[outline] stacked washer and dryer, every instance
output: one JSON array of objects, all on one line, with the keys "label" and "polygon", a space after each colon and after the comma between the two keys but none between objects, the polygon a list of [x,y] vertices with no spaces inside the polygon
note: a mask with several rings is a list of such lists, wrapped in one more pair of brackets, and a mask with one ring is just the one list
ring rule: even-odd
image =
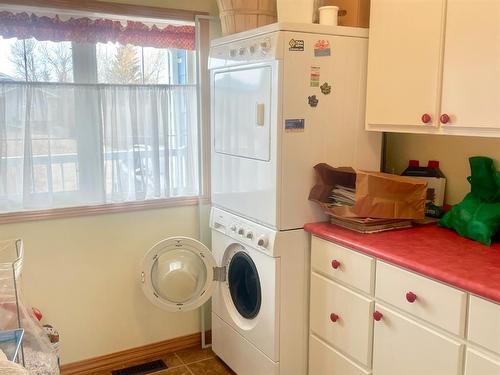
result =
[{"label": "stacked washer and dryer", "polygon": [[309,288],[309,240],[302,228],[306,222],[324,220],[326,216],[307,198],[314,183],[313,166],[319,162],[372,170],[380,169],[381,135],[364,131],[364,117],[367,55],[367,30],[355,28],[279,23],[214,40],[210,51],[211,101],[211,210],[212,250],[195,240],[181,237],[167,239],[154,246],[144,257],[141,276],[144,291],[152,302],[169,311],[184,311],[196,308],[212,297],[212,344],[214,352],[239,375],[307,375]]}]

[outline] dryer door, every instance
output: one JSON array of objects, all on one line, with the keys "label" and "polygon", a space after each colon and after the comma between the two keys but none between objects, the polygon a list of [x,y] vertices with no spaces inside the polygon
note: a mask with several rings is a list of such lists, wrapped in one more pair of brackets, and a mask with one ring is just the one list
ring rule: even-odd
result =
[{"label": "dryer door", "polygon": [[265,161],[270,161],[271,115],[272,75],[272,65],[257,63],[239,67],[214,71],[212,76],[213,92],[213,124],[214,150],[218,153],[239,157]]},{"label": "dryer door", "polygon": [[187,311],[192,310],[202,305],[212,296],[215,280],[214,273],[218,274],[215,259],[209,249],[199,241],[185,237],[173,237],[161,241],[152,247],[144,256],[141,267],[141,280],[143,292],[152,303],[167,311]]}]

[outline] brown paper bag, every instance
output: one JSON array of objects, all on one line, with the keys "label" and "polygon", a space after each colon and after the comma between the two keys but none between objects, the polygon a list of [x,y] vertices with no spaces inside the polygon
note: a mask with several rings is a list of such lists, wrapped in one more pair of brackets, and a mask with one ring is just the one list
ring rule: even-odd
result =
[{"label": "brown paper bag", "polygon": [[370,217],[392,219],[423,219],[425,215],[425,204],[427,187],[427,183],[421,180],[414,178],[378,172],[357,171],[355,196],[356,202],[353,208],[353,212],[361,217]]},{"label": "brown paper bag", "polygon": [[[388,219],[424,219],[424,214],[427,183],[418,179],[409,177],[377,172],[356,171],[350,167],[335,168],[323,163],[315,166],[319,182],[310,191],[309,199],[318,203],[329,213],[343,217],[366,217]],[[331,192],[336,184],[348,187],[355,188],[355,205],[351,207],[347,206],[329,206]]]}]

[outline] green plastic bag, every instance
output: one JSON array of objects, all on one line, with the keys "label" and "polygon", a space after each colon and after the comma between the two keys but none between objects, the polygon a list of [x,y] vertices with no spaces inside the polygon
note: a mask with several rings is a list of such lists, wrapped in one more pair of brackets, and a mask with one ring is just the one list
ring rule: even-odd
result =
[{"label": "green plastic bag", "polygon": [[473,157],[469,159],[471,170],[471,175],[468,179],[471,185],[471,192],[466,196],[462,202],[456,205],[440,220],[439,225],[453,229],[462,236],[473,239],[487,245],[491,245],[492,239],[500,229],[500,175],[496,170],[492,159],[485,157]]},{"label": "green plastic bag", "polygon": [[496,171],[493,160],[486,157],[472,157],[469,159],[471,170],[471,176],[467,177],[471,185],[471,193],[478,198],[487,202],[500,202],[500,172]]}]

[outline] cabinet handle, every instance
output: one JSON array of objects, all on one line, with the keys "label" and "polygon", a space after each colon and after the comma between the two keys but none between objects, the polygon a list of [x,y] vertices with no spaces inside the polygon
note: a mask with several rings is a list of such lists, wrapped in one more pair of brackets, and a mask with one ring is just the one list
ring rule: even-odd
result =
[{"label": "cabinet handle", "polygon": [[373,314],[373,319],[376,321],[380,321],[382,319],[383,315],[382,313],[378,311],[374,311]]},{"label": "cabinet handle", "polygon": [[341,263],[337,260],[332,260],[331,265],[333,269],[338,269],[340,267]]},{"label": "cabinet handle", "polygon": [[424,124],[427,124],[431,122],[432,118],[430,114],[426,113],[422,115],[421,120]]},{"label": "cabinet handle", "polygon": [[440,121],[442,124],[446,124],[450,122],[450,118],[448,114],[442,114],[440,117]]},{"label": "cabinet handle", "polygon": [[410,303],[414,303],[416,301],[417,297],[418,296],[414,293],[410,291],[406,293],[406,300]]},{"label": "cabinet handle", "polygon": [[336,314],[335,313],[331,313],[330,315],[330,319],[333,323],[337,322],[337,321],[340,317]]}]

